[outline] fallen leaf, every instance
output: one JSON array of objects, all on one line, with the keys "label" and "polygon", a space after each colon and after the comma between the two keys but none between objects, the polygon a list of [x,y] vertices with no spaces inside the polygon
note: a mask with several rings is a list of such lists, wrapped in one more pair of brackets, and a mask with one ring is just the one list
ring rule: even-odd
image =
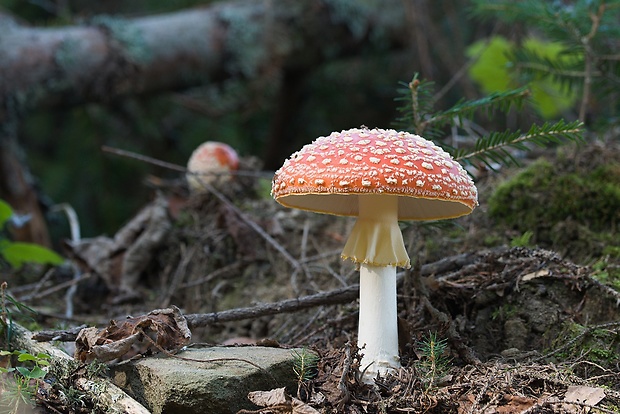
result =
[{"label": "fallen leaf", "polygon": [[525,397],[513,395],[504,395],[502,401],[502,405],[496,408],[496,412],[499,414],[503,414],[518,413],[523,412],[530,408],[536,404],[536,400],[532,398]]},{"label": "fallen leaf", "polygon": [[284,386],[283,388],[279,388],[268,391],[253,391],[248,394],[248,399],[253,403],[259,406],[268,407],[278,405],[286,404],[290,404],[291,398],[286,392]]},{"label": "fallen leaf", "polygon": [[[81,330],[76,340],[75,358],[81,361],[88,362],[96,359],[103,362],[144,353],[148,351],[156,353],[161,351],[170,352],[176,351],[187,344],[191,340],[191,335],[185,319],[178,308],[174,306],[170,308],[155,310],[146,315],[127,319],[119,322],[113,320],[107,328],[100,330],[96,328],[86,328]],[[138,350],[133,350],[138,344],[142,348]]]},{"label": "fallen leaf", "polygon": [[286,393],[285,388],[284,387],[266,391],[256,391],[248,393],[248,399],[255,404],[262,407],[269,408],[271,412],[275,413],[302,414],[319,414],[319,411],[318,411],[302,401],[292,397]]},{"label": "fallen leaf", "polygon": [[527,274],[520,279],[525,282],[537,278],[546,276],[550,274],[550,271],[545,269],[546,270],[541,270]]},{"label": "fallen leaf", "polygon": [[566,402],[575,402],[582,403],[594,406],[603,399],[605,398],[605,394],[603,389],[598,387],[578,386],[569,386],[565,395],[564,400]]}]

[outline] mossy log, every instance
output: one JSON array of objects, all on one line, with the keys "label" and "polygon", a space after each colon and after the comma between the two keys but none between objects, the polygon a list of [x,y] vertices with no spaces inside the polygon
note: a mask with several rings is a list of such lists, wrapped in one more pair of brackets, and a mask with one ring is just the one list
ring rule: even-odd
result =
[{"label": "mossy log", "polygon": [[[394,48],[402,48],[407,33],[401,1],[389,0],[390,6],[378,1],[377,7],[347,6],[337,1],[323,2],[303,1],[258,2],[246,0],[219,2],[210,5],[163,14],[132,18],[95,16],[81,25],[38,28],[23,25],[0,12],[0,113],[4,102],[22,105],[28,108],[63,105],[76,105],[86,102],[109,101],[122,96],[176,90],[217,82],[233,77],[252,78],[264,73],[273,73],[275,68],[286,70],[312,69],[326,60],[353,54],[369,45],[368,39],[380,36],[383,43]],[[376,14],[380,7],[395,12]]]}]

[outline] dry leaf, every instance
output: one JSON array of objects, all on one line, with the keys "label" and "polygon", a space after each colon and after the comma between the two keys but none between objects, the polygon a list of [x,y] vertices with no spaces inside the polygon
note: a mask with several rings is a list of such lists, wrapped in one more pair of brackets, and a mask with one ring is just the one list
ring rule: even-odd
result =
[{"label": "dry leaf", "polygon": [[525,282],[537,278],[546,276],[550,274],[550,271],[546,269],[542,270],[530,273],[522,277],[521,280]]},{"label": "dry leaf", "polygon": [[268,407],[277,405],[290,404],[291,398],[286,392],[284,386],[283,388],[279,388],[268,391],[256,391],[248,393],[248,399],[253,403],[259,406]]},{"label": "dry leaf", "polygon": [[583,403],[594,406],[595,405],[605,398],[605,394],[602,388],[583,386],[569,386],[564,398],[564,402],[576,402]]},{"label": "dry leaf", "polygon": [[284,387],[266,391],[256,391],[248,393],[248,399],[255,404],[262,407],[269,408],[271,412],[275,414],[279,413],[298,414],[319,414],[319,411],[318,411],[302,401],[292,397],[286,393],[285,388]]},{"label": "dry leaf", "polygon": [[511,395],[504,395],[502,401],[502,405],[496,408],[496,412],[499,414],[503,414],[518,413],[523,412],[535,405],[537,401],[535,399],[521,396]]},{"label": "dry leaf", "polygon": [[[108,327],[102,330],[95,328],[86,328],[80,331],[76,340],[76,348],[75,355],[76,359],[87,362],[97,359],[102,362],[129,357],[147,352],[159,352],[163,350],[167,352],[173,352],[186,345],[191,340],[191,335],[185,319],[178,308],[173,306],[167,309],[155,310],[146,315],[127,319],[120,322],[112,321]],[[137,344],[142,347],[136,350]]]}]

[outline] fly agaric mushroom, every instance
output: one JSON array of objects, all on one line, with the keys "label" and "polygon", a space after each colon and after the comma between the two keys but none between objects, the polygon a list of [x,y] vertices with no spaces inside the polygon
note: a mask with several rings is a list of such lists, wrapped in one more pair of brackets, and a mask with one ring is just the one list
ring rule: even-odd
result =
[{"label": "fly agaric mushroom", "polygon": [[358,263],[360,268],[360,291],[358,344],[363,350],[361,368],[365,370],[364,381],[371,383],[378,373],[382,375],[399,367],[396,286],[396,266],[409,267],[410,263],[397,220],[431,220],[453,218],[468,214],[477,206],[477,189],[465,170],[443,150],[430,141],[413,134],[391,130],[362,128],[333,133],[326,137],[320,137],[291,156],[275,174],[272,185],[272,197],[284,206],[323,213],[346,216],[356,216],[357,220],[342,252],[342,257]]},{"label": "fly agaric mushroom", "polygon": [[211,141],[207,141],[200,145],[192,154],[188,162],[186,178],[190,189],[193,193],[205,192],[205,183],[211,184],[222,175],[234,171],[238,168],[239,160],[237,153],[233,148],[224,143]]}]

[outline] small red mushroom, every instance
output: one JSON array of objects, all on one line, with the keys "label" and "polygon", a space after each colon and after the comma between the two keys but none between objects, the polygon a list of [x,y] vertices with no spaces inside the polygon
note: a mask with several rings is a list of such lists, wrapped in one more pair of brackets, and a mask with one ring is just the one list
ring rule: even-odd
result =
[{"label": "small red mushroom", "polygon": [[378,373],[384,374],[399,367],[396,282],[396,266],[409,267],[410,262],[397,220],[431,220],[452,218],[468,214],[477,206],[477,189],[465,170],[442,149],[432,142],[413,134],[391,130],[362,128],[333,133],[326,137],[320,137],[291,156],[275,174],[272,186],[272,194],[276,201],[285,206],[328,214],[358,217],[341,256],[360,264],[360,300],[358,344],[363,354],[361,368],[365,370],[364,381],[370,383]]},{"label": "small red mushroom", "polygon": [[205,183],[210,184],[214,183],[219,177],[226,179],[230,178],[232,172],[238,169],[239,159],[235,149],[224,143],[211,141],[207,141],[199,146],[192,154],[188,162],[186,178],[190,189],[193,193],[205,192]]}]

